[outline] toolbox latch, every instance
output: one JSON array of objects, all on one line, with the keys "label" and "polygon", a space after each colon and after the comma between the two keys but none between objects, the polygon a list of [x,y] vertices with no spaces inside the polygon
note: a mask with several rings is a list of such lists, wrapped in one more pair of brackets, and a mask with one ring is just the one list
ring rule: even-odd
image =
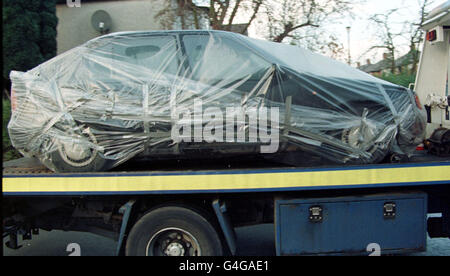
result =
[{"label": "toolbox latch", "polygon": [[396,204],[393,202],[388,202],[384,204],[383,208],[383,212],[384,218],[390,219],[395,218],[396,214]]},{"label": "toolbox latch", "polygon": [[323,210],[321,206],[311,206],[309,209],[309,220],[312,222],[321,222],[323,219],[323,213],[322,215]]}]

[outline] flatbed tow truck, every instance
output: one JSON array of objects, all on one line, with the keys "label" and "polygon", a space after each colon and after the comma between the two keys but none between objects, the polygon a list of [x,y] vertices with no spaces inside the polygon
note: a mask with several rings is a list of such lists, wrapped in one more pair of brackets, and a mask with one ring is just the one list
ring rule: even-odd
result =
[{"label": "flatbed tow truck", "polygon": [[[24,240],[29,239],[41,229],[49,230],[86,231],[118,240],[117,255],[219,255],[236,253],[235,227],[263,223],[273,223],[275,228],[275,244],[277,255],[354,254],[368,254],[368,248],[378,248],[380,254],[393,254],[426,250],[427,231],[430,237],[450,237],[450,158],[432,156],[420,150],[408,162],[401,163],[353,166],[303,167],[285,167],[257,159],[217,160],[212,165],[210,161],[193,161],[133,162],[109,172],[95,173],[53,173],[33,159],[24,158],[3,163],[3,222],[4,236],[9,235],[8,248],[20,248],[17,237],[21,234]],[[427,213],[441,213],[440,217],[427,218]]]},{"label": "flatbed tow truck", "polygon": [[[238,226],[274,223],[276,255],[337,255],[398,254],[426,250],[427,232],[430,237],[450,237],[450,157],[432,155],[422,150],[415,153],[408,160],[394,159],[397,163],[349,166],[288,167],[265,160],[237,157],[221,160],[187,160],[128,162],[108,172],[96,173],[53,173],[34,159],[24,158],[3,163],[3,237],[8,239],[6,246],[19,249],[18,234],[26,240],[39,233],[39,229],[50,230],[85,231],[117,239],[116,255],[167,255],[171,256],[210,255],[232,255],[236,253],[236,238],[234,230]],[[430,123],[427,138],[437,128],[447,127],[448,111],[449,37],[449,1],[431,13],[431,18],[424,27],[427,35],[416,84],[416,91],[427,108]],[[438,97],[428,97],[429,93],[438,93]],[[431,213],[439,213],[440,216],[427,217]],[[439,146],[433,153],[443,153]]]}]

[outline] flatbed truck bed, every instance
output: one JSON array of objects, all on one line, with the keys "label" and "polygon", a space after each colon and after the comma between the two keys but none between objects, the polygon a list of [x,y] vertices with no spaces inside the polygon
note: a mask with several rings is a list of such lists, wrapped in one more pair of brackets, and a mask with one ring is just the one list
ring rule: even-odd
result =
[{"label": "flatbed truck bed", "polygon": [[[438,157],[419,152],[407,162],[400,163],[348,166],[288,167],[259,160],[174,161],[154,162],[131,162],[112,171],[97,173],[52,173],[34,159],[20,159],[3,163],[3,195],[6,202],[4,209],[7,215],[3,222],[4,228],[10,235],[9,247],[17,247],[17,233],[22,233],[27,240],[40,228],[48,230],[55,229],[85,231],[111,237],[119,241],[116,253],[130,255],[193,255],[220,255],[226,252],[234,254],[236,249],[235,227],[263,223],[274,223],[276,230],[276,245],[278,255],[327,254],[366,254],[363,245],[367,237],[378,237],[380,243],[394,244],[380,249],[384,253],[423,251],[426,231],[433,237],[449,237],[450,193],[450,158]],[[360,233],[336,232],[337,223],[351,227],[363,227]],[[331,235],[341,235],[340,240],[349,240],[348,247],[325,240]],[[323,237],[312,245],[303,237],[314,232]],[[398,237],[405,243],[397,245],[389,239],[389,235]],[[441,218],[426,219],[426,213],[441,213]],[[298,216],[306,212],[306,221],[298,221]],[[159,238],[157,229],[169,232]],[[290,247],[285,240],[299,241]],[[165,226],[164,218],[176,224]],[[360,237],[360,243],[350,242],[356,236]],[[182,237],[180,243],[173,239],[172,235]],[[177,229],[184,224],[185,231],[163,229]],[[204,234],[191,234],[201,228]],[[388,219],[390,215],[395,216],[395,223]],[[364,217],[375,216],[369,223]],[[290,213],[291,208],[297,208],[298,212]],[[191,242],[202,236],[201,241]],[[395,235],[386,232],[398,231]],[[406,237],[416,243],[407,242]],[[167,244],[158,239],[168,240]],[[405,232],[414,233],[413,237]],[[377,217],[384,212],[384,217]],[[162,223],[158,229],[158,221]]]},{"label": "flatbed truck bed", "polygon": [[[188,163],[183,165],[183,169],[176,169],[168,163],[164,170],[157,168],[151,171],[142,169],[142,162],[132,163],[127,171],[123,171],[121,166],[115,171],[96,173],[54,173],[46,168],[35,159],[31,158],[24,158],[3,163],[3,192],[4,196],[23,195],[56,195],[147,194],[172,193],[182,194],[189,193],[217,193],[293,191],[330,189],[349,189],[360,188],[450,184],[450,158],[440,157],[423,154],[417,154],[410,161],[403,163],[350,166],[326,166],[297,168],[293,167],[271,166],[264,164],[265,168],[253,167],[247,163],[234,165],[222,163],[214,164],[208,166]],[[209,169],[215,166],[217,169]]]}]

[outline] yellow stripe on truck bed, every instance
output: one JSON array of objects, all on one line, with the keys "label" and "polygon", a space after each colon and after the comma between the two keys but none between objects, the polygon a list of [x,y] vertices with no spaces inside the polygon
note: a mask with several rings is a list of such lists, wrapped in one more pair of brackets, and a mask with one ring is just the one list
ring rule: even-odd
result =
[{"label": "yellow stripe on truck bed", "polygon": [[107,174],[78,176],[74,174],[68,176],[60,175],[16,176],[10,175],[3,176],[2,193],[108,193],[133,192],[140,193],[173,191],[178,192],[200,191],[209,192],[221,191],[228,192],[245,190],[290,189],[320,188],[329,187],[378,185],[387,184],[397,185],[408,184],[415,184],[450,183],[450,164],[444,165],[400,167],[388,168],[353,169],[301,170],[258,171],[222,172],[169,173],[161,174],[133,175]]}]

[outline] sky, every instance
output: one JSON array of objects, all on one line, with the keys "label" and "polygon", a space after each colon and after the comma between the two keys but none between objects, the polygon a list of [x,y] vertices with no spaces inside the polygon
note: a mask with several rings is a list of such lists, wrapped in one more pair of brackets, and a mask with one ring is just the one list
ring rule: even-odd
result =
[{"label": "sky", "polygon": [[[339,41],[345,49],[346,55],[346,59],[349,45],[351,55],[352,65],[356,67],[356,61],[362,64],[366,64],[367,59],[370,59],[372,63],[376,63],[382,59],[384,50],[376,50],[366,53],[371,46],[378,44],[376,37],[377,30],[371,22],[367,19],[374,14],[382,14],[391,9],[400,9],[390,19],[391,25],[396,32],[402,32],[402,26],[401,22],[412,21],[418,17],[420,9],[420,3],[423,0],[363,0],[363,3],[354,5],[353,11],[355,18],[341,18],[338,23],[328,26],[329,31],[333,32],[338,37]],[[397,58],[408,52],[408,46],[407,41],[398,38],[397,43],[398,47]],[[435,0],[429,5],[431,9],[448,0]],[[350,45],[348,43],[347,25],[351,27],[350,32]],[[259,37],[253,34],[250,28],[249,35],[255,37]]]},{"label": "sky", "polygon": [[[391,25],[398,33],[402,32],[402,22],[410,20],[411,21],[418,17],[420,9],[419,0],[366,0],[365,3],[355,6],[353,11],[356,15],[356,19],[346,18],[339,23],[330,28],[334,29],[344,46],[346,51],[348,51],[347,34],[346,26],[351,26],[350,37],[350,51],[352,60],[355,64],[358,60],[362,64],[366,64],[366,60],[370,58],[372,63],[382,60],[383,50],[376,50],[364,55],[370,47],[377,44],[376,33],[376,29],[367,18],[374,14],[382,14],[392,9],[399,9],[390,19]],[[397,57],[407,53],[408,51],[408,43],[403,39],[397,39],[398,50]],[[445,2],[447,0],[435,0],[430,6],[430,10]]]}]

